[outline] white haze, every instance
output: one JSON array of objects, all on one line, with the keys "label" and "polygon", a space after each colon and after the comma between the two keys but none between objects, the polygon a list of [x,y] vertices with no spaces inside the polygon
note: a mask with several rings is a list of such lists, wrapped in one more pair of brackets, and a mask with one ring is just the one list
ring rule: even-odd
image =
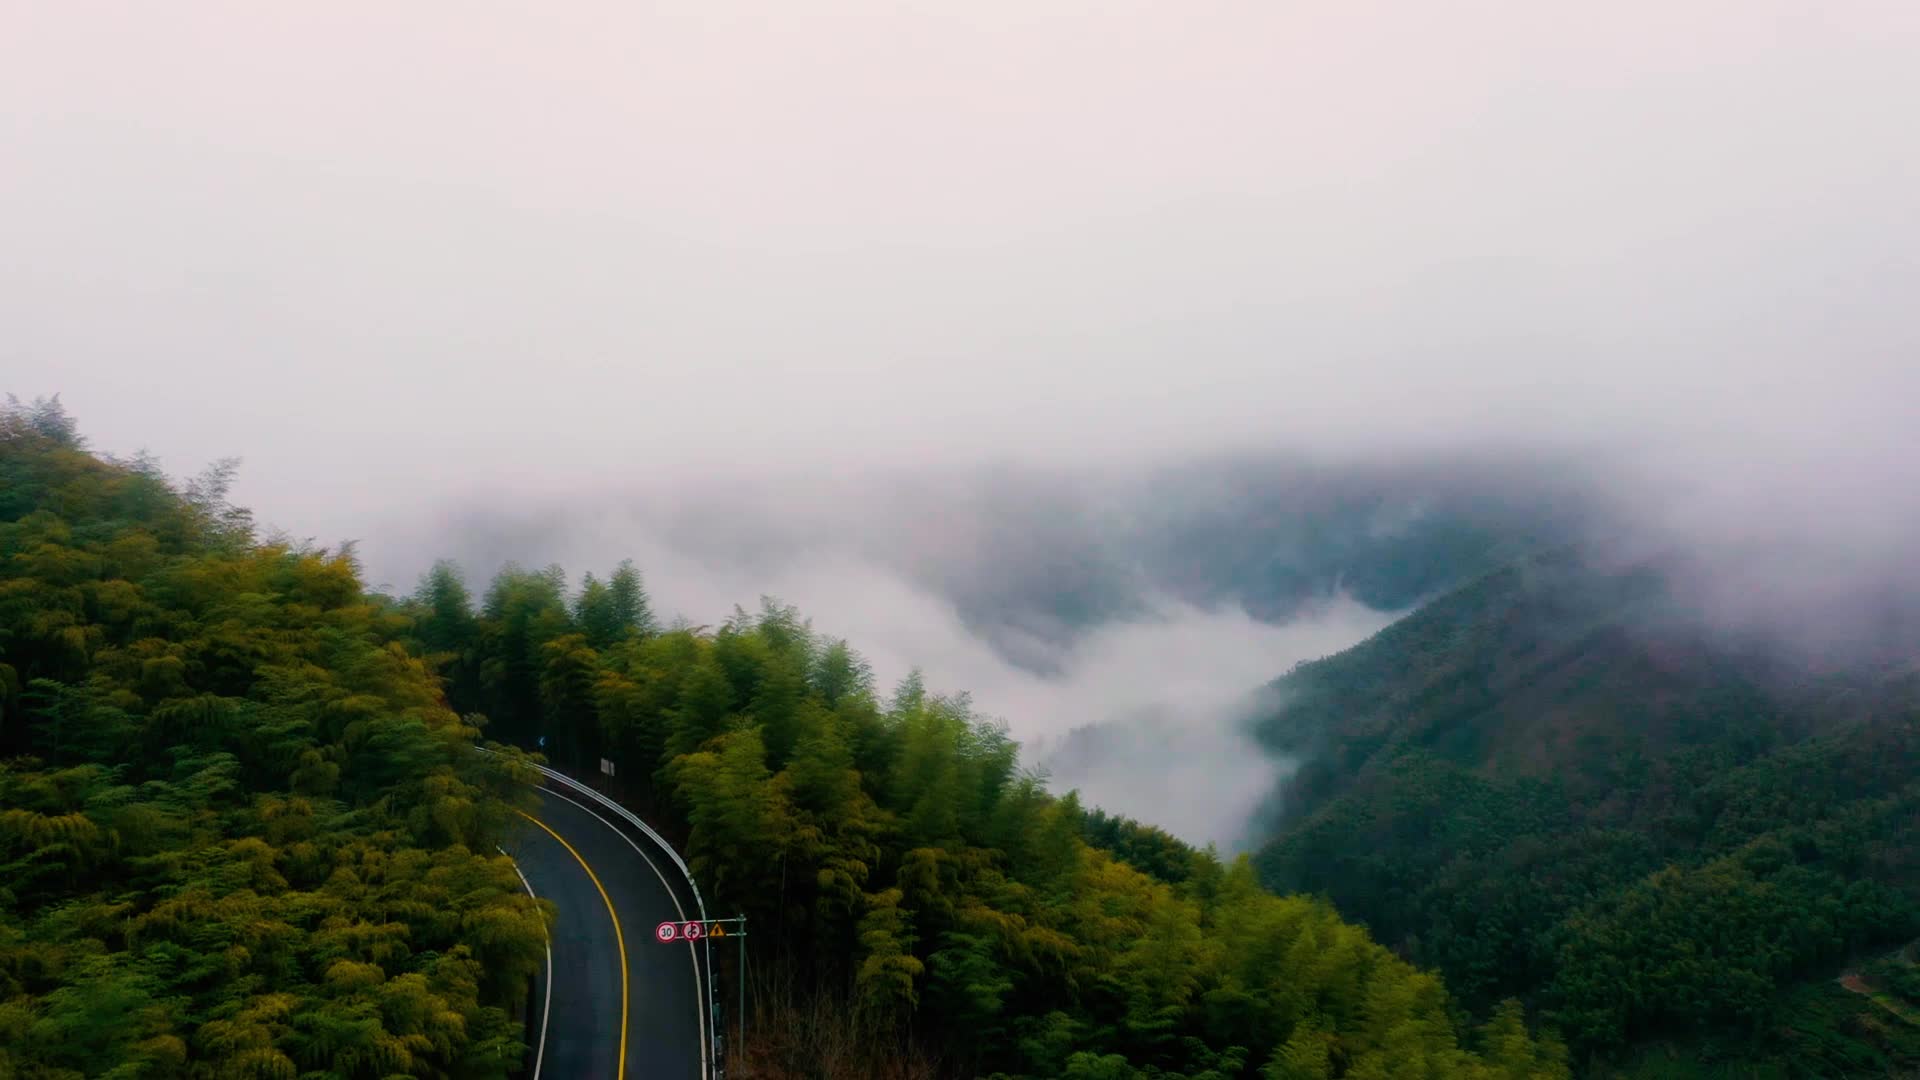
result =
[{"label": "white haze", "polygon": [[[766,560],[745,560],[717,546],[675,543],[659,522],[644,514],[555,508],[551,516],[516,520],[473,511],[447,529],[435,526],[389,535],[367,562],[371,581],[405,590],[423,567],[421,552],[444,551],[461,561],[477,590],[507,560],[533,565],[556,560],[573,574],[605,571],[627,556],[643,565],[654,606],[664,620],[716,625],[738,604],[754,611],[762,594],[797,606],[823,635],[847,638],[870,663],[883,694],[916,666],[933,692],[968,692],[978,713],[1007,721],[1028,765],[1046,770],[1056,791],[1079,790],[1085,803],[1156,824],[1189,841],[1237,851],[1247,839],[1241,830],[1292,763],[1267,756],[1245,732],[1254,690],[1300,662],[1336,652],[1384,628],[1394,617],[1337,594],[1278,627],[1254,619],[1232,605],[1209,609],[1149,596],[1139,616],[1090,628],[1068,641],[1038,644],[1054,669],[1043,675],[1015,663],[962,621],[950,600],[868,555],[830,543],[778,553]],[[1074,728],[1103,727],[1102,748],[1090,753],[1065,743]]]},{"label": "white haze", "polygon": [[1058,790],[1078,789],[1087,803],[1155,824],[1190,842],[1236,852],[1254,841],[1244,831],[1261,805],[1297,762],[1270,756],[1249,737],[1244,726],[1255,701],[1251,691],[1301,662],[1334,653],[1384,628],[1395,617],[1340,597],[1280,626],[1260,623],[1233,609],[1206,611],[1169,603],[1152,620],[1104,626],[1074,647],[1061,680],[1003,678],[987,684],[980,698],[986,705],[999,696],[1018,705],[1019,715],[1107,723],[1101,748],[1077,756],[1049,731],[1032,739],[1031,748]]},{"label": "white haze", "polygon": [[[1920,516],[1920,123],[1920,5],[1908,0],[1639,0],[1583,5],[1497,0],[1162,3],[665,0],[452,1],[15,0],[0,12],[0,390],[60,394],[102,450],[150,449],[177,472],[232,453],[247,460],[235,498],[299,537],[358,538],[370,569],[403,590],[432,554],[460,551],[475,507],[522,520],[550,505],[619,505],[750,476],[794,492],[768,520],[836,521],[835,536],[888,527],[862,477],[989,466],[1140,468],[1203,453],[1273,449],[1397,463],[1463,451],[1522,459],[1570,450],[1595,462],[1650,535],[1699,549],[1716,576],[1702,595],[1736,616],[1785,620],[1874,574],[1912,576]],[[766,591],[798,604],[890,667],[914,660],[1035,736],[1158,699],[1098,646],[1052,685],[1011,674],[901,573],[843,542],[776,563],[648,535],[617,518],[539,529],[496,552],[581,570],[631,554],[667,600],[706,622]],[[1189,638],[1218,641],[1169,680],[1264,680],[1307,643],[1187,612],[1138,632],[1174,656]],[[906,530],[937,549],[965,530],[935,518]]]},{"label": "white haze", "polygon": [[1340,452],[1407,452],[1460,441],[1822,449],[1868,431],[1911,450],[1920,262],[1920,66],[1920,7],[1905,0],[1638,0],[1593,6],[1487,0],[1162,4],[880,2],[448,3],[69,0],[0,8],[0,369],[19,393],[61,391],[104,443],[185,464],[237,452],[254,463],[245,496],[292,527],[336,535],[429,489],[549,490],[655,472],[943,462],[1145,459],[1277,440]]}]

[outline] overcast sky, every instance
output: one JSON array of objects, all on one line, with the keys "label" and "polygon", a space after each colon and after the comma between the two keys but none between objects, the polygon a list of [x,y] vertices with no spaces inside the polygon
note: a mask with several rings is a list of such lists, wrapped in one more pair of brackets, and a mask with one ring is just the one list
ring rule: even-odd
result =
[{"label": "overcast sky", "polygon": [[297,536],[363,537],[387,566],[412,560],[369,524],[448,507],[699,482],[714,471],[802,475],[828,466],[1139,461],[1244,445],[1418,454],[1463,442],[1607,444],[1665,480],[1711,478],[1723,497],[1684,505],[1720,525],[1777,502],[1781,476],[1823,528],[1891,499],[1911,525],[1920,339],[1920,5],[1908,0],[1099,2],[364,2],[0,0],[0,391],[61,395],[100,449],[151,449],[181,473],[229,453],[247,461],[236,496]]},{"label": "overcast sky", "polygon": [[1276,439],[1374,445],[1492,433],[1575,438],[1659,427],[1824,438],[1835,421],[1884,432],[1913,400],[1920,287],[1920,6],[1905,0],[1372,3],[857,3],[37,2],[0,7],[0,367],[17,394],[60,391],[102,447],[147,446],[182,466],[225,453],[249,460],[243,493],[271,517],[337,526],[374,500],[417,500],[425,488],[556,484],[743,461],[1089,456]]}]

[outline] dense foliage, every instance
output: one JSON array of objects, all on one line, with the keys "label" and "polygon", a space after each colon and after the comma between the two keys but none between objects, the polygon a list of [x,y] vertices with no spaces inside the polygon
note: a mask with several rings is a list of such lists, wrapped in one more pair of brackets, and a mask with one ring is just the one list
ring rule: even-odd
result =
[{"label": "dense foliage", "polygon": [[1257,858],[1264,881],[1276,888],[1320,893],[1414,962],[1437,967],[1470,1006],[1517,996],[1539,1007],[1562,1030],[1580,1062],[1625,1061],[1652,1043],[1680,1041],[1697,1063],[1766,1061],[1779,1072],[1723,1075],[1879,1076],[1920,1065],[1920,1043],[1897,1003],[1881,1010],[1833,982],[1847,967],[1920,933],[1920,700],[1910,662],[1890,669],[1808,672],[1761,648],[1736,648],[1685,623],[1658,575],[1641,568],[1596,568],[1572,551],[1527,560],[1433,604],[1348,653],[1299,668],[1278,685],[1285,703],[1262,727],[1274,745],[1312,756],[1282,799],[1279,835]]},{"label": "dense foliage", "polygon": [[[1396,958],[1322,902],[1264,892],[1245,860],[1228,867],[1150,827],[1085,811],[1023,771],[1004,729],[910,678],[883,701],[859,656],[771,601],[716,628],[658,627],[633,566],[571,588],[558,571],[505,570],[475,605],[454,567],[440,564],[406,601],[364,594],[351,555],[256,539],[249,516],[225,500],[231,464],[175,486],[149,460],[111,461],[89,454],[56,404],[0,412],[0,1077],[482,1077],[512,1074],[525,1054],[516,1012],[541,958],[546,916],[494,845],[527,797],[519,757],[473,754],[480,732],[544,750],[568,767],[610,756],[639,779],[627,795],[678,835],[711,896],[752,916],[769,1016],[779,1016],[779,986],[828,1003],[874,1064],[931,1048],[951,1074],[1081,1078],[1564,1077],[1558,1044],[1530,1037],[1518,1004],[1499,1003],[1474,1033],[1437,978]],[[773,1025],[759,1064],[773,1071],[816,1033]]]},{"label": "dense foliage", "polygon": [[1558,1045],[1531,1039],[1516,1004],[1493,1007],[1488,1024],[1469,1037],[1441,982],[1396,958],[1321,902],[1263,891],[1245,860],[1226,866],[1152,828],[1087,812],[1022,771],[1005,729],[976,715],[965,696],[933,695],[913,676],[882,700],[863,661],[841,641],[822,639],[791,609],[769,601],[714,628],[657,628],[630,566],[569,591],[559,570],[504,569],[475,606],[455,567],[439,564],[401,606],[462,707],[488,713],[498,734],[547,748],[561,765],[587,771],[600,756],[615,760],[629,800],[683,840],[694,871],[721,908],[745,911],[762,965],[762,1013],[784,1016],[777,986],[834,1002],[831,1020],[812,1008],[796,1024],[763,1026],[758,1065],[822,1076],[821,1027],[843,1023],[868,1056],[901,1058],[909,1047],[934,1054],[950,1074],[1072,1078],[1563,1077]]},{"label": "dense foliage", "polygon": [[396,642],[408,622],[363,596],[349,555],[255,541],[248,516],[224,500],[230,464],[177,491],[147,459],[109,463],[87,453],[57,402],[0,409],[0,1079],[505,1077],[523,1057],[523,1025],[512,1016],[542,958],[546,916],[495,846],[517,793],[514,758],[490,760],[469,749],[477,733],[448,709],[430,671]]}]

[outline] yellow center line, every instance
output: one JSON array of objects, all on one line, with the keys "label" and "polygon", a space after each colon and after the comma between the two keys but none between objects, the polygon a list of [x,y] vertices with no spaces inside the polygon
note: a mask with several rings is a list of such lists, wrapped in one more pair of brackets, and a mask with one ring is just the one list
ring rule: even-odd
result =
[{"label": "yellow center line", "polygon": [[565,840],[545,823],[521,811],[515,811],[548,833],[572,855],[585,871],[602,897],[613,923],[619,955],[621,979],[621,1015],[617,1080],[624,1080],[627,1057],[629,1001],[628,966],[620,923],[608,893],[585,859]]}]

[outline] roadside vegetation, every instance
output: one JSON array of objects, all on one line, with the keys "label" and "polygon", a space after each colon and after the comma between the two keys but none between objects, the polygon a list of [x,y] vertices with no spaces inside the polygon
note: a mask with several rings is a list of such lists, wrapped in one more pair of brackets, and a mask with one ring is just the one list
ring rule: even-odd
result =
[{"label": "roadside vegetation", "polygon": [[434,674],[399,643],[407,621],[362,592],[349,554],[256,539],[247,515],[224,500],[228,466],[176,488],[148,461],[112,462],[89,454],[55,402],[0,409],[0,1077],[27,1080],[109,1077],[375,1078],[507,1077],[521,1060],[523,1028],[513,1014],[543,956],[547,913],[523,891],[511,863],[494,849],[522,792],[515,756],[492,760],[469,749],[477,733],[444,704]]},{"label": "roadside vegetation", "polygon": [[178,485],[150,462],[91,455],[56,402],[0,411],[0,1078],[255,1077],[300,1080],[509,1076],[525,1054],[519,1009],[551,917],[496,849],[526,797],[523,757],[473,754],[476,739],[534,748],[583,775],[603,756],[617,762],[627,798],[678,837],[715,906],[749,914],[757,960],[755,1038],[742,1061],[758,1076],[930,1075],[1053,1078],[1552,1078],[1566,1075],[1557,1043],[1530,1035],[1518,1004],[1495,1004],[1475,1024],[1436,977],[1399,959],[1320,900],[1266,892],[1247,861],[1225,863],[1146,826],[1090,813],[1025,771],[1004,728],[913,677],[881,695],[859,655],[771,600],[716,627],[659,627],[632,566],[570,586],[558,571],[505,570],[475,603],[452,565],[438,565],[411,598],[365,592],[351,554],[258,537],[247,513],[226,501],[230,464]]},{"label": "roadside vegetation", "polygon": [[1087,811],[1020,767],[1017,745],[962,694],[935,694],[914,674],[882,696],[860,656],[843,641],[818,636],[796,610],[769,600],[714,627],[658,627],[631,565],[570,585],[561,570],[506,568],[475,601],[456,566],[441,562],[398,608],[412,623],[412,647],[441,671],[459,707],[488,715],[490,735],[525,744],[544,738],[554,759],[584,776],[613,760],[623,797],[679,839],[716,908],[747,914],[757,959],[755,1036],[743,1062],[766,1076],[994,1075],[1077,1080],[1375,1077],[1552,1077],[1566,1075],[1557,1044],[1530,1036],[1517,1004],[1496,1005],[1476,1031],[1438,979],[1396,958],[1320,900],[1267,893],[1245,859],[1226,863],[1147,826]]}]

